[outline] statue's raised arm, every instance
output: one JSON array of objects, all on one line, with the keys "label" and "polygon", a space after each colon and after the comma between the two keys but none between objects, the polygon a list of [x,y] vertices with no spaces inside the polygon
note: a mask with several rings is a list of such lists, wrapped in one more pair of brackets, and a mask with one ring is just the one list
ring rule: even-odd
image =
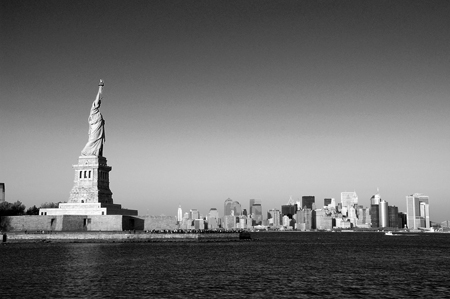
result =
[{"label": "statue's raised arm", "polygon": [[100,79],[98,92],[95,100],[93,103],[93,107],[94,105],[99,107],[101,103],[101,99],[103,98],[102,96],[104,85],[104,81],[101,79]]},{"label": "statue's raised arm", "polygon": [[100,80],[98,93],[92,105],[90,113],[88,120],[89,124],[89,138],[87,143],[81,153],[84,156],[103,156],[103,145],[105,140],[104,121],[99,109],[100,108],[104,84],[103,80]]}]

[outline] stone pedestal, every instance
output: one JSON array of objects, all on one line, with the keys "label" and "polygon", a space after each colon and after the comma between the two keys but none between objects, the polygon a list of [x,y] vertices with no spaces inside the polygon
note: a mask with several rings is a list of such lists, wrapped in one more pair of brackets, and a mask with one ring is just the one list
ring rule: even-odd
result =
[{"label": "stone pedestal", "polygon": [[77,164],[72,166],[75,172],[74,179],[74,185],[70,193],[70,197],[68,203],[94,203],[113,204],[112,193],[109,187],[109,172],[113,169],[107,165],[107,161],[105,157],[91,156],[80,156]]},{"label": "stone pedestal", "polygon": [[74,179],[74,185],[71,191],[68,203],[60,203],[58,208],[52,209],[40,208],[40,215],[124,215],[137,216],[139,211],[135,210],[123,209],[120,204],[113,204],[112,193],[109,187],[109,173],[112,168],[107,165],[107,161],[105,157],[93,156],[79,156],[78,164],[72,165],[75,172]]}]

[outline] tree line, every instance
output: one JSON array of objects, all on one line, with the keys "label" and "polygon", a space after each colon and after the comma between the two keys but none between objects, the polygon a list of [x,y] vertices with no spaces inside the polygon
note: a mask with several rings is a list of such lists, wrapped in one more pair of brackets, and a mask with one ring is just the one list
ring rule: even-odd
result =
[{"label": "tree line", "polygon": [[0,216],[10,216],[33,215],[39,215],[39,209],[42,208],[58,208],[60,202],[56,203],[48,202],[41,204],[39,208],[34,205],[33,206],[26,209],[25,205],[21,203],[23,202],[18,201],[11,203],[5,201],[0,203]]}]

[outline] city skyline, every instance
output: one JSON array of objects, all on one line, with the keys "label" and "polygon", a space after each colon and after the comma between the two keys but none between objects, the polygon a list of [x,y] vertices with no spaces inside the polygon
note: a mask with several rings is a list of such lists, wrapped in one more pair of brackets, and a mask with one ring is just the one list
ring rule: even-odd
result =
[{"label": "city skyline", "polygon": [[[416,212],[412,211],[411,198],[426,198],[427,207],[426,212],[422,211],[418,211],[417,216],[427,214],[426,218],[422,218],[422,225],[412,225],[411,228],[416,229],[419,227],[429,227],[430,222],[441,223],[434,221],[430,217],[428,200],[429,196],[420,193],[416,193],[406,196],[406,210],[399,210],[397,205],[389,205],[380,195],[379,188],[377,188],[377,192],[372,196],[367,205],[359,201],[356,192],[341,192],[341,199],[336,201],[336,198],[326,198],[315,201],[314,196],[302,196],[301,200],[294,202],[291,195],[287,203],[282,203],[277,207],[265,207],[261,200],[255,199],[250,199],[248,205],[248,213],[246,205],[228,198],[224,201],[224,206],[223,213],[220,213],[216,207],[210,207],[207,213],[203,213],[200,209],[189,207],[186,209],[198,211],[198,216],[202,218],[207,218],[211,211],[214,210],[220,218],[231,215],[238,216],[244,215],[255,219],[255,215],[252,210],[254,203],[262,210],[256,213],[256,217],[261,216],[264,220],[271,211],[278,210],[281,215],[289,215],[290,219],[296,213],[288,207],[295,207],[299,210],[305,209],[314,210],[332,209],[340,207],[339,209],[343,211],[344,217],[347,217],[347,209],[350,207],[361,210],[359,217],[364,217],[362,210],[368,210],[373,209],[376,205],[378,219],[378,206],[383,206],[383,211],[387,213],[388,208],[395,208],[396,212],[392,214],[397,215],[399,212],[410,217],[409,225],[415,221],[413,219],[416,215]],[[233,207],[237,204],[242,212],[236,213]],[[183,206],[178,206],[178,216]],[[376,222],[374,227],[378,227],[378,222]],[[384,222],[382,227],[386,226]],[[351,215],[348,215],[350,220]],[[301,203],[299,207],[298,203]],[[349,200],[351,195],[351,200]],[[374,203],[374,198],[376,199]]]},{"label": "city skyline", "polygon": [[369,206],[371,196],[379,186],[382,199],[406,212],[405,196],[420,192],[430,197],[430,220],[440,222],[449,219],[450,140],[450,100],[450,8],[446,1],[151,1],[136,1],[132,5],[122,1],[20,1],[2,1],[0,35],[2,39],[0,78],[0,126],[2,130],[0,182],[7,184],[6,200],[12,202],[19,200],[28,207],[46,202],[68,201],[73,182],[73,166],[87,141],[87,119],[99,79],[106,81],[101,110],[105,121],[106,141],[103,153],[111,167],[110,186],[115,201],[142,214],[174,215],[179,204],[207,213],[212,206],[221,210],[225,198],[247,204],[250,198],[262,200],[264,210],[281,207],[293,194],[294,200],[311,194],[318,200],[340,197],[341,192],[356,191],[362,205]]}]

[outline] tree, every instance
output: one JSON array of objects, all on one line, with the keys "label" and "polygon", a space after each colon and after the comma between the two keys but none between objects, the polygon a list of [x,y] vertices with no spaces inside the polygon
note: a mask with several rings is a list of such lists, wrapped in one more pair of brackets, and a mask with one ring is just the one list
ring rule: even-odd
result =
[{"label": "tree", "polygon": [[59,203],[62,203],[60,202],[56,203],[50,202],[46,202],[42,204],[41,204],[40,208],[57,208],[59,207]]},{"label": "tree", "polygon": [[34,204],[34,206],[27,209],[25,214],[28,215],[39,215],[39,208],[37,208]]},{"label": "tree", "polygon": [[0,203],[0,230],[8,230],[10,221],[11,220],[7,217],[2,217],[5,216],[17,216],[24,215],[25,206],[19,201],[17,201],[14,203],[10,203],[5,201],[5,202]]},{"label": "tree", "polygon": [[0,203],[0,216],[11,216],[24,215],[25,207],[20,201],[16,201],[15,203],[4,202]]}]

